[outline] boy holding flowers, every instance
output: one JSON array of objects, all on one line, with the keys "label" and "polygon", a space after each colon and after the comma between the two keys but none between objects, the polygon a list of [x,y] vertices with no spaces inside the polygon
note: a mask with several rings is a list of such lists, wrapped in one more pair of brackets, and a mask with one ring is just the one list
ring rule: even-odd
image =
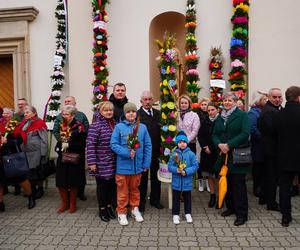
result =
[{"label": "boy holding flowers", "polygon": [[138,188],[140,184],[141,173],[149,168],[151,163],[151,155],[152,149],[151,140],[145,125],[140,123],[139,118],[137,120],[137,108],[135,104],[131,103],[126,103],[124,108],[125,119],[116,125],[111,138],[111,149],[117,154],[116,173],[117,195],[117,206],[118,218],[120,225],[128,225],[127,214],[127,204],[129,204],[131,209],[131,213],[137,222],[142,222],[143,218],[138,208],[140,200],[140,193]]},{"label": "boy holding flowers", "polygon": [[184,205],[185,217],[188,224],[193,222],[191,214],[191,193],[193,181],[193,175],[197,170],[199,165],[195,155],[188,146],[188,140],[187,136],[183,131],[179,131],[175,138],[177,146],[173,155],[170,159],[168,165],[168,169],[172,174],[173,205],[172,209],[173,221],[174,224],[180,224],[180,219],[179,215],[180,211],[180,200],[181,192],[184,200]]}]

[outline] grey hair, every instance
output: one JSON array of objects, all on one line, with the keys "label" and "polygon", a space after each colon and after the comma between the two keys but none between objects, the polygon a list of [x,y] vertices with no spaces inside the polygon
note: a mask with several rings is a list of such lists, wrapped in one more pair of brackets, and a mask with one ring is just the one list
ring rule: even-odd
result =
[{"label": "grey hair", "polygon": [[229,91],[229,92],[224,93],[222,97],[223,100],[229,97],[230,97],[235,101],[237,101],[239,99],[237,95],[233,92]]},{"label": "grey hair", "polygon": [[271,88],[268,93],[269,97],[271,95],[274,90],[280,91],[281,93],[281,89],[279,88]]},{"label": "grey hair", "polygon": [[72,105],[65,105],[64,107],[63,105],[62,112],[64,111],[70,113],[71,115],[75,115],[75,114],[77,111],[76,107],[75,107]]},{"label": "grey hair", "polygon": [[3,113],[10,113],[11,115],[12,117],[14,113],[13,109],[6,107],[3,108]]},{"label": "grey hair", "polygon": [[141,97],[141,99],[144,97],[149,97],[153,98],[153,95],[150,91],[146,90],[144,91],[143,91],[140,97]]}]

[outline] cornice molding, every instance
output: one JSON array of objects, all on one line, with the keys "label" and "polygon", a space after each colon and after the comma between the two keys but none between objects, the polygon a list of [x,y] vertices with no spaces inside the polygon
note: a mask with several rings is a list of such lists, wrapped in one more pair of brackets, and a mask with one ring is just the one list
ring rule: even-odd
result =
[{"label": "cornice molding", "polygon": [[8,8],[4,8],[0,9],[0,22],[5,22],[24,21],[33,21],[37,16],[39,12],[36,8],[32,6],[27,6],[29,7],[22,7]]}]

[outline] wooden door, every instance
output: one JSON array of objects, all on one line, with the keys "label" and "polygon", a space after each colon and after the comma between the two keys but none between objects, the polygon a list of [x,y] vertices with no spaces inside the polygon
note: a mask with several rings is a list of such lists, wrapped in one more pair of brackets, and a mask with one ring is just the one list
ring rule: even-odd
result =
[{"label": "wooden door", "polygon": [[14,95],[13,74],[13,59],[11,55],[1,55],[0,58],[0,107],[5,107],[14,108]]}]

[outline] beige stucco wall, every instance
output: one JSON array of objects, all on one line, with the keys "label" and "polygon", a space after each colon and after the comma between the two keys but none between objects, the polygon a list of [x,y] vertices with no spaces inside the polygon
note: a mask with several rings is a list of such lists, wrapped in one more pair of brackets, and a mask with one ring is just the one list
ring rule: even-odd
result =
[{"label": "beige stucco wall", "polygon": [[[284,91],[289,84],[299,84],[300,51],[298,47],[300,43],[300,1],[288,0],[279,0],[275,2],[271,0],[255,1],[251,1],[250,16],[249,71],[250,94],[257,89],[266,90],[274,86],[281,87]],[[108,8],[110,22],[108,27],[109,37],[109,45],[108,60],[110,72],[110,84],[121,81],[128,85],[128,98],[138,104],[139,96],[142,90],[149,88],[149,42],[148,38],[150,21],[157,15],[167,11],[176,11],[185,14],[185,1],[179,0],[112,0]],[[69,0],[69,60],[67,66],[69,81],[65,87],[64,95],[70,94],[76,96],[79,109],[91,116],[91,108],[92,88],[90,84],[93,79],[92,62],[92,33],[91,8],[90,1],[84,0]],[[50,90],[50,77],[52,70],[55,43],[56,25],[54,15],[56,1],[52,0],[0,0],[0,8],[23,6],[35,6],[40,12],[35,21],[30,24],[30,56],[31,70],[32,102],[41,113]],[[197,1],[198,19],[199,25],[197,32],[200,60],[199,68],[201,76],[202,90],[200,94],[201,98],[208,95],[209,72],[207,68],[211,46],[222,46],[225,58],[224,72],[226,80],[230,68],[229,49],[231,34],[231,25],[230,20],[232,13],[231,1],[209,0]]]}]

